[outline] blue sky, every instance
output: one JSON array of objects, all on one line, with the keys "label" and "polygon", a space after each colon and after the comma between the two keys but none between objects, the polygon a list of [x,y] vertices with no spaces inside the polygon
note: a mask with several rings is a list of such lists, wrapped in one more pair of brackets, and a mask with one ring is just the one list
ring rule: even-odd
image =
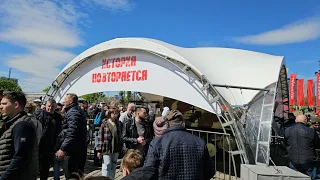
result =
[{"label": "blue sky", "polygon": [[201,0],[197,1],[187,0],[164,0],[160,1],[140,0],[133,1],[127,0],[66,0],[62,1],[54,0],[49,1],[33,0],[2,0],[0,7],[0,76],[7,76],[8,68],[13,67],[12,77],[19,78],[20,84],[25,91],[40,91],[52,82],[61,69],[66,64],[78,54],[90,47],[102,42],[119,37],[146,37],[160,40],[183,47],[213,46],[245,49],[277,55],[284,56],[290,73],[297,73],[299,78],[314,78],[314,72],[319,69],[317,61],[320,60],[320,0],[297,1],[287,0],[278,1],[274,0],[265,1],[247,0]]}]

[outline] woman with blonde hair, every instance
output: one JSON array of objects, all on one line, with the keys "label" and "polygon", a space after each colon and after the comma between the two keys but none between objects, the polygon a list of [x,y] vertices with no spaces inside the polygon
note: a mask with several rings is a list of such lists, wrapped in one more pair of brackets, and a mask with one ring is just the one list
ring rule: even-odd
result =
[{"label": "woman with blonde hair", "polygon": [[117,107],[115,106],[111,106],[106,113],[106,118],[102,120],[102,122],[98,135],[98,144],[96,148],[97,152],[97,156],[100,160],[102,157],[102,176],[110,177],[113,180],[115,177],[117,161],[119,154],[120,153],[122,148],[121,131],[121,126],[118,120],[119,116],[119,111]]}]

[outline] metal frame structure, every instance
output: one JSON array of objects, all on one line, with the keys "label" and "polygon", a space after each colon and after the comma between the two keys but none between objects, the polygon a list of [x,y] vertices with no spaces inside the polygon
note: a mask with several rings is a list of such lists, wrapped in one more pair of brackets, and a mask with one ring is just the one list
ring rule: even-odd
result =
[{"label": "metal frame structure", "polygon": [[[266,99],[268,95],[269,96],[273,96],[272,97],[274,100],[276,95],[275,91],[270,90],[272,91],[264,92],[263,97],[263,102],[261,108],[261,112],[259,124],[258,134],[256,152],[255,159],[255,163],[259,165],[265,165],[265,163],[263,163],[259,162],[259,154],[264,155],[265,155],[265,160],[267,165],[269,164],[270,152],[271,132],[273,117],[271,115],[269,121],[268,118],[264,119],[264,112],[268,110],[269,107],[270,108],[272,113],[273,112],[274,106],[274,101],[273,101],[270,103],[268,103]],[[269,134],[268,132],[267,139],[262,135],[261,130],[263,128],[268,128]],[[265,150],[259,147],[262,146],[268,147],[267,148],[267,152],[263,151]],[[273,88],[276,89],[277,85]]]},{"label": "metal frame structure", "polygon": [[[286,65],[282,65],[280,72],[278,85],[276,86],[282,86],[280,87],[281,91],[276,93],[281,93],[282,97],[282,103],[284,106],[288,106],[288,111],[283,111],[283,113],[287,113],[288,115],[290,107],[289,106],[289,90],[287,78],[287,70],[285,66]],[[287,101],[284,100],[287,99]]]},{"label": "metal frame structure", "polygon": [[[231,155],[234,167],[236,173],[236,168],[234,156],[239,154],[241,158],[241,163],[249,163],[248,159],[246,155],[243,142],[240,136],[240,132],[236,124],[236,119],[234,118],[232,110],[229,104],[223,99],[219,93],[214,87],[208,80],[205,76],[199,74],[193,69],[185,64],[184,64],[177,60],[169,58],[157,53],[148,51],[144,51],[144,52],[150,53],[170,62],[172,64],[178,68],[187,75],[188,79],[185,79],[198,88],[200,88],[194,83],[196,79],[197,80],[202,83],[202,87],[200,87],[202,95],[206,98],[211,107],[215,112],[222,126],[223,133],[227,133],[226,127],[230,127],[231,129],[237,145],[238,150],[229,152]],[[47,101],[47,99],[55,96],[60,87],[69,76],[71,74],[83,63],[96,55],[96,54],[80,61],[74,66],[72,66],[70,70],[67,70],[69,74],[65,74],[60,82],[54,81],[48,91],[43,101]],[[223,106],[227,108],[227,111],[225,112],[225,116],[219,116],[218,112],[218,108],[222,109]],[[136,49],[140,52],[142,50]],[[98,54],[103,53],[102,51]],[[228,143],[230,143],[228,138]]]},{"label": "metal frame structure", "polygon": [[[215,87],[221,87],[243,89],[248,89],[258,91],[262,91],[269,92],[268,89],[255,88],[249,87],[244,87],[228,85],[223,85],[213,84],[203,75],[199,74],[196,70],[181,62],[175,59],[167,57],[155,52],[138,49],[134,50],[150,53],[170,62],[173,65],[180,69],[188,77],[184,79],[189,82],[193,86],[201,90],[201,94],[207,101],[210,105],[213,110],[216,114],[221,125],[224,133],[227,133],[227,128],[231,130],[235,140],[238,150],[228,152],[230,153],[235,171],[236,173],[236,168],[234,156],[236,155],[240,155],[241,163],[249,163],[241,133],[237,124],[235,120],[240,120],[235,118],[232,108],[220,94]],[[56,79],[51,85],[51,86],[43,99],[45,101],[56,96],[56,94],[67,78],[80,66],[85,62],[93,57],[98,54],[106,52],[115,50],[114,48],[106,51],[102,51],[98,53],[88,57],[78,62],[64,71],[62,78],[58,83]],[[218,110],[223,108],[221,107],[226,107],[226,111],[224,111],[222,116],[219,115]],[[197,81],[201,82],[201,87],[195,83]],[[229,145],[230,143],[229,138],[227,140]],[[120,51],[121,49],[115,49]]]},{"label": "metal frame structure", "polygon": [[[214,135],[214,139],[217,140],[217,137],[220,136],[222,137],[222,140],[225,139],[228,141],[231,137],[230,138],[230,134],[224,133],[215,132],[205,131],[192,129],[188,129],[186,130],[192,133],[192,134],[197,136],[200,138],[201,138],[201,134],[205,133],[205,139],[203,139],[207,144],[210,143],[209,139],[209,135]],[[228,164],[227,162],[228,167],[228,175],[226,175],[226,163],[224,160],[223,163],[223,171],[222,173],[223,179],[228,179],[230,180],[235,177],[232,177],[231,168],[231,159],[232,155],[228,152],[232,151],[231,144],[229,143],[227,148],[224,150],[227,151],[229,155],[228,158]],[[213,161],[214,159],[214,167],[216,167],[216,176],[213,178],[217,178],[219,179],[222,177],[217,177],[217,155],[215,155]],[[216,147],[217,147],[217,141],[214,141],[213,145]],[[227,153],[223,152],[223,160],[227,159],[225,157],[225,154]],[[234,173],[237,178],[237,173],[235,168],[234,170]]]}]

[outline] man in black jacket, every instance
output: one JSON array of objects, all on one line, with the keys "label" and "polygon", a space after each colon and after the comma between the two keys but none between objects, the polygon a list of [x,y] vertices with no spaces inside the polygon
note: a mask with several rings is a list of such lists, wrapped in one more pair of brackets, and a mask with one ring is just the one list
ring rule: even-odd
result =
[{"label": "man in black jacket", "polygon": [[179,111],[173,110],[167,114],[166,119],[168,123],[168,129],[160,137],[153,139],[149,147],[149,150],[145,162],[144,167],[154,168],[158,170],[158,175],[159,179],[174,180],[208,180],[212,178],[215,174],[215,170],[207,148],[206,143],[202,139],[187,132],[184,126],[184,122],[183,115]]},{"label": "man in black jacket", "polygon": [[40,180],[47,180],[49,172],[50,166],[52,165],[52,161],[54,157],[54,152],[55,154],[54,147],[55,143],[58,136],[61,131],[62,127],[62,116],[57,112],[55,112],[56,105],[56,101],[53,99],[49,99],[46,104],[46,110],[39,109],[34,112],[34,116],[38,119],[37,120],[41,122],[43,129],[43,134],[39,145],[40,161]]},{"label": "man in black jacket", "polygon": [[[1,102],[3,94],[3,90],[0,90],[0,102]],[[2,118],[2,114],[0,110],[0,121],[1,121],[3,117]]]},{"label": "man in black jacket", "polygon": [[152,133],[151,135],[151,130],[152,126],[150,126],[147,120],[148,115],[145,107],[139,107],[141,108],[137,108],[135,114],[134,118],[127,118],[123,123],[122,137],[126,148],[139,150],[143,156],[144,158],[148,150],[149,145],[153,137]]},{"label": "man in black jacket", "polygon": [[38,144],[40,140],[42,130],[41,123],[31,117],[27,116],[27,114],[24,110],[26,103],[26,98],[24,94],[19,92],[11,92],[9,93],[5,93],[1,101],[0,107],[1,113],[7,118],[1,120],[2,124],[0,128],[0,172],[1,180],[35,180],[37,176],[39,168],[38,165]]},{"label": "man in black jacket", "polygon": [[290,127],[285,130],[285,144],[287,149],[288,155],[290,162],[289,166],[293,169],[305,174],[309,175],[313,179],[320,179],[320,177],[318,174],[316,166],[315,167],[316,161],[315,163],[316,158],[315,149],[320,149],[320,140],[315,130],[310,128],[306,125],[307,121],[307,117],[304,115],[298,115],[296,118],[296,124]]},{"label": "man in black jacket", "polygon": [[80,108],[78,104],[78,97],[74,94],[70,93],[66,95],[64,104],[65,106],[65,118],[64,123],[66,124],[64,130],[66,134],[65,138],[60,148],[57,152],[58,159],[66,155],[68,167],[68,175],[74,172],[83,172],[85,164],[86,158],[86,148],[87,150],[86,141],[86,136],[87,132],[86,125],[86,120],[85,116]]}]

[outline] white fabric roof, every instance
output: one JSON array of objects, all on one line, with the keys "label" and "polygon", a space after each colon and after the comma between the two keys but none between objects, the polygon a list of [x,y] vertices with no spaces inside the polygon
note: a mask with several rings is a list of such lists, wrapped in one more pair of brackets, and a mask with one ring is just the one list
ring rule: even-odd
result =
[{"label": "white fabric roof", "polygon": [[[143,38],[117,38],[94,46],[85,51],[72,60],[59,74],[56,78],[58,82],[63,72],[68,72],[68,70],[78,62],[93,55],[110,50],[121,49],[136,49],[153,52],[174,59],[183,63],[192,68],[200,74],[205,76],[212,84],[221,84],[260,88],[264,88],[272,83],[277,82],[281,66],[284,62],[284,56],[275,56],[267,54],[244,50],[227,48],[218,48],[214,47],[202,48],[185,48],[172,45],[158,40]],[[249,90],[229,89],[218,87],[217,89],[222,96],[232,105],[241,105],[249,103],[258,92],[254,90]]]}]

